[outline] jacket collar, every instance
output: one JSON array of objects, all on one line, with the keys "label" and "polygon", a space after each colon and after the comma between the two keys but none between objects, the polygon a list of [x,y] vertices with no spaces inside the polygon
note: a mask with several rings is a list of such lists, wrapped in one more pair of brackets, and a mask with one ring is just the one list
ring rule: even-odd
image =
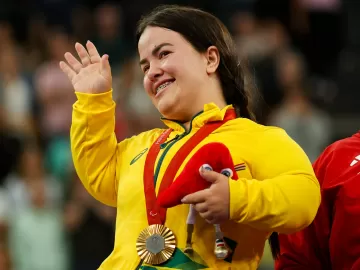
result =
[{"label": "jacket collar", "polygon": [[[220,121],[224,119],[225,114],[228,109],[233,108],[233,106],[232,105],[228,105],[221,109],[216,105],[213,103],[209,103],[204,105],[204,110],[200,112],[193,116],[192,120],[191,118],[190,130],[194,130],[198,129],[208,122]],[[166,126],[176,131],[185,132],[186,130],[183,124],[182,123],[175,120],[165,119],[167,118],[161,118],[161,119]]]}]

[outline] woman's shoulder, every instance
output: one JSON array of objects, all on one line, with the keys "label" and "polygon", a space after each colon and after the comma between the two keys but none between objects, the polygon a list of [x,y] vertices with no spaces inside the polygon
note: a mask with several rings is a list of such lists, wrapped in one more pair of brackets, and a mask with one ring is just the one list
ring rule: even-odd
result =
[{"label": "woman's shoulder", "polygon": [[260,124],[252,120],[245,118],[237,118],[232,121],[229,121],[229,128],[230,126],[233,131],[234,129],[234,133],[244,133],[253,136],[261,136],[274,134],[277,135],[282,135],[286,134],[286,131],[280,127],[267,125]]}]

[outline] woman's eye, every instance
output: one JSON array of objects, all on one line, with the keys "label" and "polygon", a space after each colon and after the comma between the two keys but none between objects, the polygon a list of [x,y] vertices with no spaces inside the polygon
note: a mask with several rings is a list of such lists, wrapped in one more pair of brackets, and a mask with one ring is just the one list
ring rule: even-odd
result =
[{"label": "woman's eye", "polygon": [[226,176],[227,177],[232,177],[233,176],[233,172],[230,168],[226,168],[222,170],[221,173],[222,174]]},{"label": "woman's eye", "polygon": [[149,68],[149,66],[144,66],[143,68],[143,72],[146,73]]},{"label": "woman's eye", "polygon": [[160,59],[168,55],[170,52],[166,51],[163,51],[159,53],[159,57]]}]

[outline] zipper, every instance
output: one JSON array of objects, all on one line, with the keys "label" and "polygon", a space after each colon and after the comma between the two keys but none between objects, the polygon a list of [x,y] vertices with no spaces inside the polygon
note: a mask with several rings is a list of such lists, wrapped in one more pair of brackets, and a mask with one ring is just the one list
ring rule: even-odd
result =
[{"label": "zipper", "polygon": [[160,148],[163,149],[170,143],[176,140],[181,136],[184,134],[178,135],[180,134],[177,135],[172,139],[167,142],[164,143],[160,145]]},{"label": "zipper", "polygon": [[184,133],[180,135],[176,138],[176,137],[172,140],[167,143],[164,143],[165,147],[166,147],[163,152],[159,159],[154,175],[154,186],[156,186],[156,184],[158,177],[161,166],[165,157],[167,153],[174,144],[188,134],[186,131],[185,133]]},{"label": "zipper", "polygon": [[[158,177],[159,172],[164,159],[167,153],[170,149],[176,142],[180,140],[191,132],[192,128],[192,122],[194,119],[196,117],[202,113],[204,112],[202,111],[200,111],[200,112],[193,116],[190,123],[190,127],[188,131],[187,132],[185,128],[181,123],[177,122],[177,123],[183,127],[185,131],[185,132],[180,135],[176,135],[173,139],[165,143],[160,146],[161,148],[165,148],[162,154],[159,159],[154,175],[154,186],[156,186],[156,184]],[[168,120],[170,119],[165,119]]]}]

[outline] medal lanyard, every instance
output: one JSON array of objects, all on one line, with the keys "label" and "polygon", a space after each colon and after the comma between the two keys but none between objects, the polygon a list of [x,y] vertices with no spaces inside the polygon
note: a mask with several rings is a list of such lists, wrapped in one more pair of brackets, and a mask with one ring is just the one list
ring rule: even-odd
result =
[{"label": "medal lanyard", "polygon": [[[165,143],[167,139],[172,131],[172,129],[167,129],[156,140],[151,147],[146,158],[144,170],[144,190],[146,203],[147,217],[149,225],[158,224],[164,224],[166,217],[166,209],[159,207],[156,202],[156,194],[154,182],[154,169],[156,160],[159,153],[161,144]],[[172,159],[165,172],[159,189],[159,195],[171,185],[178,170],[185,159],[194,148],[204,139],[215,130],[228,121],[237,118],[234,109],[228,109],[225,115],[224,119],[225,120],[207,123],[196,132],[179,150]]]}]

